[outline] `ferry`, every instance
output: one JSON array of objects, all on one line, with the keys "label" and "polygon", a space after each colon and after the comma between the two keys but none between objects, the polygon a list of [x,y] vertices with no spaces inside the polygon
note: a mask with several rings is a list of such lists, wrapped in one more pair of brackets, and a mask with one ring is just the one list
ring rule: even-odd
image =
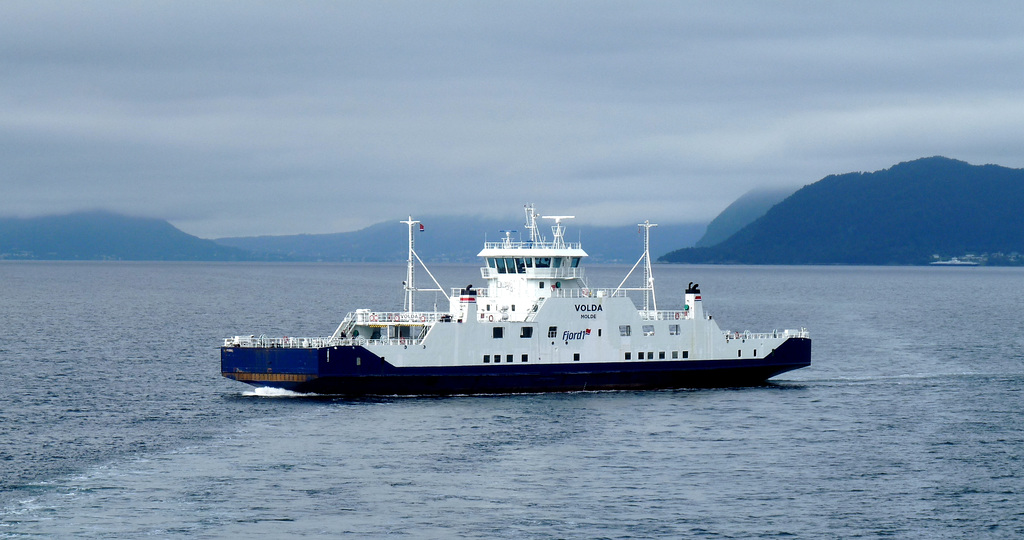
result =
[{"label": "ferry", "polygon": [[[443,289],[415,251],[414,230],[423,226],[410,216],[406,221],[409,237],[403,310],[358,309],[347,314],[331,336],[301,338],[246,335],[226,338],[220,348],[222,376],[256,386],[327,395],[445,395],[752,386],[762,384],[776,375],[811,365],[811,339],[806,328],[753,333],[723,330],[705,309],[699,285],[692,283],[682,292],[682,304],[671,310],[658,309],[650,256],[650,222],[639,223],[644,240],[643,253],[618,287],[594,288],[587,283],[583,263],[587,255],[580,243],[566,242],[563,221],[575,216],[538,216],[533,205],[527,205],[524,237],[515,239],[508,230],[501,241],[483,243],[481,276],[486,285]],[[448,311],[416,309],[416,292],[438,291],[448,298]],[[416,288],[416,269],[423,269],[433,282],[432,288]],[[541,233],[537,218],[553,220],[551,241]],[[639,287],[623,286],[642,263],[643,277]]]}]

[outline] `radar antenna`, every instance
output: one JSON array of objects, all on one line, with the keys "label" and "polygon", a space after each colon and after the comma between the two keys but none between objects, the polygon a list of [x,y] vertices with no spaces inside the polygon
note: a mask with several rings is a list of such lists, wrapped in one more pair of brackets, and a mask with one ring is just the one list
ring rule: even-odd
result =
[{"label": "radar antenna", "polygon": [[561,220],[566,219],[572,219],[576,216],[542,216],[542,218],[555,220],[555,223],[552,227],[552,232],[554,236],[552,248],[565,248],[564,237],[564,228],[561,224]]}]

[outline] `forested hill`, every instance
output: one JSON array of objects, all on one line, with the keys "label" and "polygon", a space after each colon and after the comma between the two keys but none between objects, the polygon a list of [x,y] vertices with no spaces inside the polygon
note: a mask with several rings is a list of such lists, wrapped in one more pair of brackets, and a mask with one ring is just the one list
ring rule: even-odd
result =
[{"label": "forested hill", "polygon": [[718,245],[709,247],[680,249],[661,257],[666,262],[760,264],[924,264],[934,261],[936,255],[943,259],[971,254],[990,254],[990,260],[1019,261],[1011,254],[1024,253],[1024,170],[991,165],[978,166],[942,157],[931,157],[903,163],[872,173],[853,173],[829,176],[803,188],[770,209],[766,214]]},{"label": "forested hill", "polygon": [[245,250],[221,245],[182,232],[166,221],[158,219],[131,217],[100,211],[34,218],[0,218],[0,259],[37,260],[249,260],[254,257]]}]

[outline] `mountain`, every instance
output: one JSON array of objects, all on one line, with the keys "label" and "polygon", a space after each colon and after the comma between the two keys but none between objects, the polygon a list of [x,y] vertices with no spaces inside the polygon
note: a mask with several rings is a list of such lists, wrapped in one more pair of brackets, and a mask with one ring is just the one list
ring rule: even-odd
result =
[{"label": "mountain", "polygon": [[784,188],[780,189],[757,189],[747,192],[731,204],[709,223],[705,235],[696,242],[695,247],[707,247],[715,245],[727,239],[745,226],[763,215],[773,206],[793,193],[797,188]]},{"label": "mountain", "polygon": [[[344,261],[406,261],[408,228],[397,219],[378,223],[358,231],[331,234],[218,238],[217,243],[267,255],[299,260]],[[488,220],[477,217],[425,217],[420,220],[425,226],[425,232],[415,232],[416,251],[425,261],[442,262],[458,262],[475,261],[484,241],[497,241],[504,237],[502,230],[517,230],[512,236],[516,240],[526,235],[525,227],[515,221]],[[582,241],[593,262],[635,262],[643,252],[642,239],[635,226],[603,227],[574,225],[571,220],[566,222],[566,241]],[[651,250],[653,254],[664,253],[680,245],[692,245],[705,229],[705,224],[665,224],[653,229],[651,235]],[[549,241],[552,237],[550,227],[541,219],[541,231]]]},{"label": "mountain", "polygon": [[773,207],[763,216],[715,246],[679,249],[661,257],[666,262],[764,264],[925,264],[935,260],[934,256],[944,259],[971,253],[1010,254],[1024,252],[1024,169],[1012,169],[994,165],[975,166],[965,162],[937,156],[903,163],[872,173],[853,173],[829,176],[803,188]]},{"label": "mountain", "polygon": [[252,254],[242,249],[224,246],[186,234],[164,220],[124,216],[106,212],[97,211],[35,218],[0,218],[0,259],[59,260],[210,260],[252,260]]}]

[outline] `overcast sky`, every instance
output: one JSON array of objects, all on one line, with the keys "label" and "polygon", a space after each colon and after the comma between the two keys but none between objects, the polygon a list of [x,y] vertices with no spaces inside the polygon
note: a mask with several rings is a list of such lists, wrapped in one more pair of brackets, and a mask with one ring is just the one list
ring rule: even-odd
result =
[{"label": "overcast sky", "polygon": [[518,225],[523,203],[534,202],[542,214],[575,214],[580,222],[605,225],[707,221],[750,188],[807,185],[829,174],[875,170],[920,157],[942,155],[978,164],[1024,167],[1024,11],[1018,2],[857,1],[624,2],[492,1],[225,2],[141,1],[56,2],[0,1],[0,216],[31,216],[94,208],[167,219],[186,232],[207,238],[242,235],[341,232],[408,215],[451,214],[506,215]]}]

